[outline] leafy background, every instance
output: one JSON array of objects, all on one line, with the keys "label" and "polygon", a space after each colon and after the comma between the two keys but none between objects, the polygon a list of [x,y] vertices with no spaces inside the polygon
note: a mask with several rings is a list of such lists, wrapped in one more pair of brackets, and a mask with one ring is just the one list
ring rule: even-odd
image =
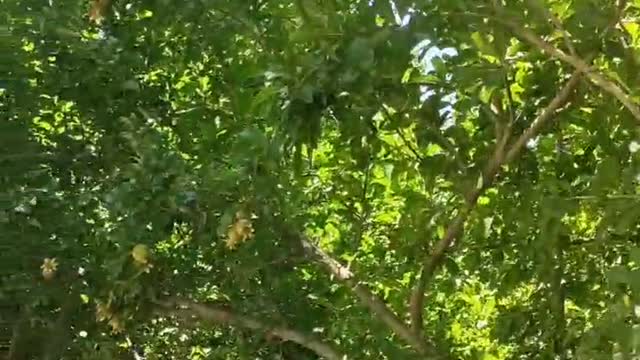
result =
[{"label": "leafy background", "polygon": [[640,147],[637,112],[640,51],[640,2],[619,0],[365,1],[302,0],[292,1],[56,0],[0,0],[0,190],[0,292],[3,350],[10,359],[170,359],[410,359],[417,358],[482,359],[629,359],[640,356],[638,250]]}]

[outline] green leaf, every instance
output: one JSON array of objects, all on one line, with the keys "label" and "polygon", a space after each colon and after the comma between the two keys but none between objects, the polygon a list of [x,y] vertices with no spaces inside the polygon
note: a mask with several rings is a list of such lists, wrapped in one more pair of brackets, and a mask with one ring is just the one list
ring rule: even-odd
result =
[{"label": "green leaf", "polygon": [[632,275],[628,270],[620,266],[618,266],[613,268],[607,272],[607,277],[613,286],[614,285],[623,284],[627,284],[631,279]]},{"label": "green leaf", "polygon": [[346,57],[347,64],[353,67],[361,69],[367,69],[371,68],[374,64],[374,51],[369,41],[365,38],[358,37],[352,41],[347,50]]},{"label": "green leaf", "polygon": [[471,38],[475,46],[483,53],[499,59],[499,55],[492,42],[489,37],[484,35],[479,32],[475,32],[471,34]]}]

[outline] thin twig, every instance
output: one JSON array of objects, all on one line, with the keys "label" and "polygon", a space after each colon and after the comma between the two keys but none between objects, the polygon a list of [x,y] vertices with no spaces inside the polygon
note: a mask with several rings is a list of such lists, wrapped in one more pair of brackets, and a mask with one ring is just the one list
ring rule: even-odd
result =
[{"label": "thin twig", "polygon": [[371,212],[371,207],[369,203],[368,192],[369,190],[371,174],[373,167],[374,160],[370,156],[368,159],[364,175],[362,187],[361,201],[362,205],[362,213],[359,217],[359,221],[358,230],[355,239],[355,243],[360,243],[362,240],[367,222]]},{"label": "thin twig", "polygon": [[[424,161],[422,156],[412,145],[404,135],[400,129],[396,127],[396,132],[399,137],[400,137],[404,144],[412,153],[419,162],[420,162]],[[393,116],[392,115],[384,104],[381,107],[384,114],[384,116],[388,121],[392,121],[393,120]]]},{"label": "thin twig", "polygon": [[554,317],[554,326],[552,339],[554,351],[558,360],[565,360],[567,355],[565,346],[566,328],[566,314],[565,301],[566,299],[565,286],[563,282],[564,274],[564,254],[566,245],[562,238],[557,238],[554,252],[555,262],[550,289],[551,305],[552,313]]},{"label": "thin twig", "polygon": [[9,161],[22,161],[29,160],[48,159],[52,159],[56,157],[53,154],[41,152],[42,153],[19,153],[3,155],[0,156],[0,162]]},{"label": "thin twig", "polygon": [[640,195],[628,194],[622,194],[618,195],[605,195],[601,196],[593,195],[587,195],[575,196],[563,198],[565,200],[577,200],[589,201],[612,200],[640,200]]},{"label": "thin twig", "polygon": [[423,158],[422,156],[413,146],[404,135],[400,129],[396,129],[396,134],[400,137],[404,144],[413,154],[419,162],[423,162]]},{"label": "thin twig", "polygon": [[[433,135],[437,137],[436,143],[440,146],[452,156],[458,169],[464,173],[465,171],[465,165],[461,160],[459,156],[453,143],[448,139],[441,133],[436,129],[430,129],[433,130]],[[424,158],[420,153],[408,140],[400,130],[401,129],[396,129],[396,132],[403,142],[412,153],[419,162],[422,162]],[[386,108],[385,106],[382,106],[382,110],[386,119],[388,120],[392,120],[392,116]]]},{"label": "thin twig", "polygon": [[539,0],[528,0],[529,4],[534,8],[541,12],[547,18],[552,22],[557,31],[558,31],[562,34],[565,45],[571,54],[575,56],[577,55],[576,51],[574,47],[570,38],[570,34],[566,30],[563,25],[559,18],[552,12]]},{"label": "thin twig", "polygon": [[503,63],[504,78],[503,80],[505,84],[505,90],[507,95],[507,99],[508,103],[507,103],[509,114],[509,124],[507,125],[509,132],[515,121],[515,108],[514,104],[513,95],[510,86],[511,85],[509,77],[509,69],[504,61]]},{"label": "thin twig", "polygon": [[[618,25],[622,19],[627,5],[627,0],[618,0],[616,8],[616,14],[607,25],[607,26],[600,37],[604,39],[612,29],[615,29],[616,25]],[[621,27],[625,32],[626,30],[623,25]]]}]

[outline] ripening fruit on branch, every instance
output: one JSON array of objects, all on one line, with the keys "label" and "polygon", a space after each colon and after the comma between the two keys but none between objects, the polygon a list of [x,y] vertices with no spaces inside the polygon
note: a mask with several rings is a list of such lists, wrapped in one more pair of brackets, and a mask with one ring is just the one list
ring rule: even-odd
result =
[{"label": "ripening fruit on branch", "polygon": [[149,262],[149,257],[150,253],[149,249],[146,245],[142,244],[138,244],[133,247],[133,248],[131,252],[131,255],[135,262],[136,263],[140,265],[147,265]]},{"label": "ripening fruit on branch", "polygon": [[106,304],[99,301],[96,304],[96,321],[101,322],[106,321],[109,326],[110,326],[113,334],[121,333],[124,329],[124,322],[120,316],[116,314],[109,303]]},{"label": "ripening fruit on branch", "polygon": [[111,4],[111,0],[92,0],[88,15],[90,21],[95,23],[99,25],[101,23],[109,9]]},{"label": "ripening fruit on branch", "polygon": [[57,270],[58,266],[57,260],[54,258],[45,258],[40,268],[41,268],[42,272],[42,275],[45,280],[50,280],[54,277]]},{"label": "ripening fruit on branch", "polygon": [[113,312],[109,304],[105,304],[101,302],[97,302],[96,305],[96,320],[100,322],[100,321],[104,321],[109,319],[113,316]]},{"label": "ripening fruit on branch", "polygon": [[240,244],[253,237],[254,231],[251,220],[248,218],[244,212],[239,211],[236,214],[234,223],[230,225],[227,231],[227,237],[225,242],[228,249],[233,249],[237,248]]},{"label": "ripening fruit on branch", "polygon": [[112,330],[112,333],[116,334],[120,333],[125,330],[124,329],[124,323],[119,316],[112,316],[108,323]]}]

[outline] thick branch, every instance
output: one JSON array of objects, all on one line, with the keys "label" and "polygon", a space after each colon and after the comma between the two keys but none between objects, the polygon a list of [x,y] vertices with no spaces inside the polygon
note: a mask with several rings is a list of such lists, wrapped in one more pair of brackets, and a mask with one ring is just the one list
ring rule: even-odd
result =
[{"label": "thick branch", "polygon": [[410,345],[421,354],[428,354],[437,359],[435,348],[431,345],[426,343],[419,337],[414,334],[406,325],[379,297],[374,294],[364,285],[360,283],[354,278],[354,274],[347,268],[343,266],[318,247],[305,238],[303,238],[302,243],[308,254],[324,265],[327,270],[338,280],[348,285],[364,305],[376,314],[379,320],[386,324],[394,333]]},{"label": "thick branch", "polygon": [[504,16],[500,17],[496,17],[496,20],[508,26],[515,34],[552,56],[571,65],[577,70],[584,73],[593,83],[614,96],[630,111],[637,121],[640,121],[640,109],[633,99],[617,85],[598,72],[592,70],[589,64],[579,57],[567,54],[548,43],[539,37],[532,31],[523,27],[515,21]]},{"label": "thick branch", "polygon": [[413,290],[410,302],[410,313],[413,332],[418,334],[422,326],[422,314],[424,306],[424,297],[426,286],[436,270],[441,263],[454,240],[461,234],[466,220],[476,204],[479,197],[494,181],[502,166],[512,161],[521,153],[528,141],[538,134],[544,125],[550,121],[558,110],[567,103],[571,94],[579,82],[581,71],[576,71],[548,105],[533,122],[520,136],[505,154],[506,143],[499,142],[492,158],[489,162],[482,176],[482,183],[467,196],[465,205],[448,227],[442,239],[436,243],[429,257],[425,258],[419,277]]},{"label": "thick branch", "polygon": [[505,163],[509,163],[515,159],[521,152],[525,148],[528,141],[532,139],[539,134],[543,127],[553,118],[557,111],[567,103],[571,94],[579,82],[580,78],[580,71],[578,70],[572,74],[571,78],[549,104],[527,129],[522,134],[510,148],[505,157]]},{"label": "thick branch", "polygon": [[[180,299],[168,304],[166,303],[160,304],[164,307],[184,316],[189,315],[198,319],[222,325],[226,325],[248,329],[256,331],[260,331],[283,340],[293,342],[313,351],[320,356],[326,359],[333,360],[344,360],[346,356],[341,354],[331,346],[313,337],[292,329],[284,327],[270,326],[257,319],[247,316],[235,313],[229,309],[218,306],[206,305],[188,300]],[[178,308],[177,312],[175,309],[176,305]]]},{"label": "thick branch", "polygon": [[23,306],[21,310],[18,318],[13,327],[12,336],[10,341],[10,345],[8,353],[6,357],[7,360],[17,360],[25,357],[23,349],[25,334],[28,330],[29,322],[29,318],[31,314],[30,310],[27,306]]},{"label": "thick branch", "polygon": [[44,353],[43,360],[52,360],[59,359],[64,352],[72,336],[71,329],[73,313],[77,308],[80,298],[74,290],[70,289],[61,307],[57,320],[51,327],[50,334],[44,347]]}]

